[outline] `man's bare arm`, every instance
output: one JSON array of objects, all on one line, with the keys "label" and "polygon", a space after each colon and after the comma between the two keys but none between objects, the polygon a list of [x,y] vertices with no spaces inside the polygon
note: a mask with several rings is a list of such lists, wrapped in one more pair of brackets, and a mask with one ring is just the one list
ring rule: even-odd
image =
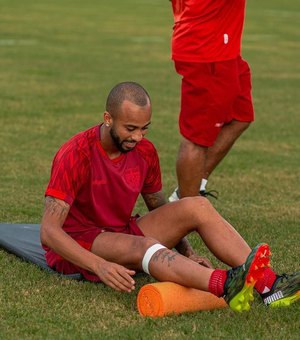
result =
[{"label": "man's bare arm", "polygon": [[45,208],[41,225],[41,242],[46,245],[68,261],[82,268],[95,273],[106,284],[112,288],[119,291],[125,291],[129,292],[133,290],[135,282],[131,277],[135,272],[117,264],[107,261],[82,247],[64,231],[62,227],[71,207],[66,202],[50,196],[47,196],[45,200]]},{"label": "man's bare arm", "polygon": [[181,254],[187,257],[189,257],[195,254],[195,253],[187,238],[185,237],[176,245],[175,249]]},{"label": "man's bare arm", "polygon": [[63,201],[59,199],[49,196],[47,196],[45,200],[45,207],[41,225],[41,239],[42,243],[46,245],[67,260],[84,268],[89,270],[93,269],[85,263],[82,259],[82,255],[88,252],[84,249],[65,232],[62,227],[70,209],[70,205]]},{"label": "man's bare arm", "polygon": [[179,253],[200,264],[204,266],[209,268],[213,268],[212,264],[211,263],[207,258],[197,255],[190,244],[187,238],[185,236],[177,245],[175,248]]},{"label": "man's bare arm", "polygon": [[159,192],[148,194],[142,194],[142,196],[149,211],[153,210],[167,203],[167,201],[163,192],[164,191],[159,191]]},{"label": "man's bare arm", "polygon": [[67,203],[63,201],[50,196],[46,196],[45,200],[45,204],[44,217],[53,218],[55,222],[57,222],[62,226],[68,214],[70,207]]}]

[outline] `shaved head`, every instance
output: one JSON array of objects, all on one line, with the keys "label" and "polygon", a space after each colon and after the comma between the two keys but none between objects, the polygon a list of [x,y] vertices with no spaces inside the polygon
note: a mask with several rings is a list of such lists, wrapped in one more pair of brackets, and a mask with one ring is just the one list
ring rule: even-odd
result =
[{"label": "shaved head", "polygon": [[125,99],[141,107],[143,107],[150,103],[150,98],[146,90],[140,85],[134,82],[123,82],[116,85],[110,92],[107,98],[106,105],[106,111],[110,113],[114,118],[118,112],[120,107]]}]

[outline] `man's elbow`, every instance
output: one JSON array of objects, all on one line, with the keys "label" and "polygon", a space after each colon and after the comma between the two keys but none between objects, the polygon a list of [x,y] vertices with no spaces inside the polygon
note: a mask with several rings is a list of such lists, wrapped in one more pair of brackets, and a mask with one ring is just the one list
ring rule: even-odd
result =
[{"label": "man's elbow", "polygon": [[41,224],[40,233],[40,239],[42,244],[50,247],[51,239],[51,233],[49,231],[50,227],[43,223]]}]

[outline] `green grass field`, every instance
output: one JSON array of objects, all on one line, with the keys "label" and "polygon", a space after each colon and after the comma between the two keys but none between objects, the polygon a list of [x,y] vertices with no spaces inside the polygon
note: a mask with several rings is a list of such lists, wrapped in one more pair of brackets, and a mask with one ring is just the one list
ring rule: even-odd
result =
[{"label": "green grass field", "polygon": [[[42,0],[0,0],[0,113],[1,121],[0,144],[1,166],[0,191],[0,223],[39,223],[43,209],[43,194],[48,181],[52,158],[60,145],[74,134],[101,121],[107,92],[119,81],[135,80],[147,88],[153,100],[153,122],[148,136],[156,145],[160,155],[165,191],[168,196],[176,184],[175,165],[179,136],[177,125],[177,115],[179,107],[180,80],[174,71],[170,56],[170,42],[172,19],[170,3],[166,0],[113,0],[109,2],[93,0]],[[248,2],[242,53],[252,66],[256,122],[238,141],[234,148],[210,179],[209,189],[218,189],[220,198],[212,203],[238,230],[252,247],[261,241],[269,242],[273,253],[272,264],[277,272],[299,270],[300,246],[300,183],[299,179],[300,157],[299,129],[300,125],[300,66],[299,1],[253,0]],[[219,338],[260,339],[298,339],[300,332],[300,302],[286,309],[275,310],[267,309],[256,299],[250,313],[236,314],[227,309],[154,319],[139,317],[136,307],[136,296],[140,287],[152,280],[145,277],[138,277],[136,293],[121,294],[101,285],[70,281],[51,275],[0,250],[0,339],[215,339]],[[215,265],[223,266],[212,258],[200,241],[192,234],[190,241],[199,253],[209,257]],[[147,211],[140,200],[136,210],[142,213]]]}]

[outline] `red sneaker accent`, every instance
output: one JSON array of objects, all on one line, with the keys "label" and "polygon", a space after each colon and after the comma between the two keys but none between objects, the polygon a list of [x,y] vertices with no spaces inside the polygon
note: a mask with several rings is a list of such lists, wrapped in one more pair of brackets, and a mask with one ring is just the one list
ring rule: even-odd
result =
[{"label": "red sneaker accent", "polygon": [[273,270],[271,268],[267,268],[264,270],[263,277],[260,279],[259,279],[255,285],[255,289],[256,289],[258,293],[262,294],[267,286],[270,291],[277,277]]},{"label": "red sneaker accent", "polygon": [[266,244],[262,244],[258,249],[254,259],[249,269],[249,271],[245,283],[253,286],[256,282],[262,278],[267,267],[270,267],[270,259],[271,253],[268,245]]}]

